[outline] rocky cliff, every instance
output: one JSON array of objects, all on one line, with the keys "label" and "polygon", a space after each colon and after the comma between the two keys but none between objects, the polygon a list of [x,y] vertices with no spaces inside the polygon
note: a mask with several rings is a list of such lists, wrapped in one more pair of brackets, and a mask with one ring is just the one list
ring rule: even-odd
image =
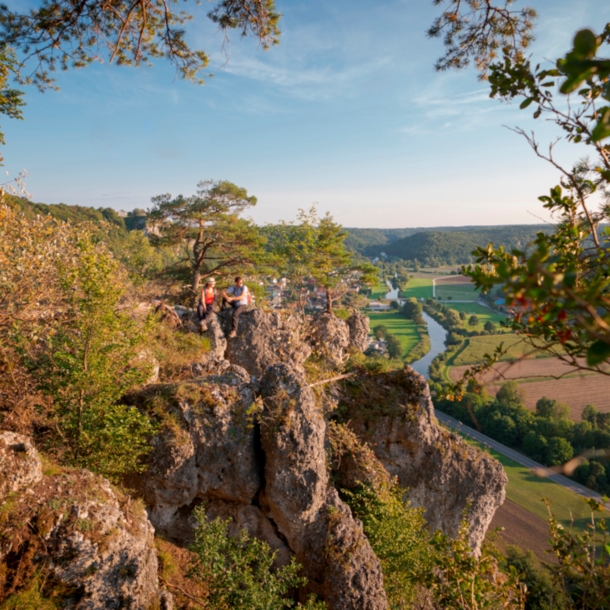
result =
[{"label": "rocky cliff", "polygon": [[[277,550],[276,565],[284,565],[295,556],[310,584],[300,593],[317,592],[331,610],[381,610],[388,607],[380,564],[360,524],[338,492],[365,483],[375,487],[397,480],[413,505],[423,507],[431,528],[455,534],[464,514],[468,522],[472,548],[478,549],[494,512],[503,500],[506,478],[500,464],[436,425],[427,383],[409,368],[379,375],[356,370],[351,377],[314,391],[306,377],[304,363],[312,352],[332,366],[339,369],[351,350],[365,347],[369,321],[356,314],[346,322],[323,313],[304,327],[296,318],[255,310],[242,314],[237,338],[224,340],[223,317],[209,325],[208,334],[212,349],[207,359],[192,368],[200,375],[192,380],[170,384],[151,384],[125,399],[156,420],[160,431],[153,439],[146,472],[132,481],[144,502],[149,517],[138,503],[114,491],[106,481],[82,470],[43,474],[37,453],[27,439],[6,433],[0,437],[0,499],[10,502],[10,520],[0,541],[0,566],[21,565],[20,557],[37,557],[57,582],[62,582],[73,608],[168,608],[169,597],[159,591],[152,530],[185,547],[193,540],[193,509],[203,503],[208,517],[230,517],[232,534],[243,528]],[[5,566],[0,572],[5,591],[24,576]],[[170,322],[186,328],[192,321],[192,311],[182,310]],[[23,532],[36,531],[36,538]]]}]

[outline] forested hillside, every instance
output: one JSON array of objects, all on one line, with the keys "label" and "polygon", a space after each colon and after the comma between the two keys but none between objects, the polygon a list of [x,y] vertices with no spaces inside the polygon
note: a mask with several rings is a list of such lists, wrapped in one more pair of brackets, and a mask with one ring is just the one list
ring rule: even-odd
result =
[{"label": "forested hillside", "polygon": [[[419,232],[384,246],[383,250],[388,256],[408,260],[417,259],[427,265],[444,264],[463,264],[471,262],[472,258],[471,254],[475,248],[486,245],[491,242],[497,247],[502,246],[509,249],[516,248],[522,248],[533,241],[538,232],[550,230],[544,225],[504,226],[480,228],[457,231],[443,231],[439,230]],[[373,247],[369,247],[366,252],[370,257],[375,253]]]},{"label": "forested hillside", "polygon": [[50,215],[58,220],[67,221],[74,223],[89,222],[96,224],[100,224],[104,222],[108,222],[123,230],[127,229],[124,221],[113,208],[96,208],[73,205],[68,205],[63,203],[55,204],[34,203],[23,197],[6,197],[10,203],[20,209],[26,216],[31,218],[36,215]]}]

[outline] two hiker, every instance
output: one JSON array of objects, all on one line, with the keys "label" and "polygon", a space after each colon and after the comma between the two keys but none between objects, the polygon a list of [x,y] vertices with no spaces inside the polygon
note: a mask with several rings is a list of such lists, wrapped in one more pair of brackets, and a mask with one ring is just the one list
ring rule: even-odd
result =
[{"label": "two hiker", "polygon": [[[221,293],[223,300],[223,309],[229,306],[233,308],[231,319],[231,329],[228,337],[232,338],[236,336],[239,316],[251,300],[248,289],[244,284],[241,276],[235,277],[235,284],[226,291]],[[214,312],[213,307],[217,297],[215,285],[215,280],[212,278],[207,280],[202,292],[200,300],[197,309],[202,331],[207,330],[207,324]]]}]

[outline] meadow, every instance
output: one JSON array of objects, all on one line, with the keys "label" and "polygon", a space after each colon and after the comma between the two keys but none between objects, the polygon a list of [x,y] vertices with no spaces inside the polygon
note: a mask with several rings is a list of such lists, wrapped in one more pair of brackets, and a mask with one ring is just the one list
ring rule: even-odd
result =
[{"label": "meadow", "polygon": [[[466,443],[477,446],[488,453],[502,464],[508,478],[508,484],[506,488],[506,497],[509,502],[500,508],[492,525],[500,525],[506,528],[505,536],[508,541],[519,542],[523,548],[532,548],[541,557],[543,549],[549,548],[548,542],[549,534],[547,522],[549,516],[547,507],[541,498],[550,501],[552,512],[565,528],[573,527],[575,532],[584,533],[590,520],[590,508],[581,496],[546,478],[537,477],[530,470],[498,452],[465,436]],[[520,507],[522,511],[511,510],[510,502]],[[526,521],[525,527],[515,516]],[[604,516],[608,515],[604,510]]]},{"label": "meadow", "polygon": [[492,355],[498,345],[503,344],[503,349],[507,350],[505,355],[499,360],[504,361],[515,360],[527,355],[533,358],[544,358],[548,355],[539,352],[535,352],[533,347],[525,343],[522,338],[512,334],[496,334],[492,335],[487,335],[471,337],[465,340],[463,345],[448,361],[448,366],[456,366],[477,364],[482,362],[486,353]]},{"label": "meadow", "polygon": [[370,326],[372,330],[377,325],[382,324],[386,326],[390,334],[394,335],[399,339],[402,349],[404,358],[417,346],[421,339],[417,326],[414,322],[405,318],[402,314],[395,312],[381,312],[377,313],[366,313],[370,320]]},{"label": "meadow", "polygon": [[384,299],[386,294],[388,293],[389,289],[386,284],[380,283],[373,287],[370,298],[373,300],[380,300]]},{"label": "meadow", "polygon": [[[505,315],[498,312],[494,311],[475,302],[471,303],[456,303],[446,302],[445,305],[460,312],[466,313],[467,318],[463,323],[464,328],[469,330],[483,331],[485,322],[490,321],[495,324],[499,331],[502,331],[501,323],[507,319]],[[473,327],[468,325],[468,318],[474,314],[479,318],[479,324]]]},{"label": "meadow", "polygon": [[413,298],[422,299],[432,298],[433,294],[432,283],[433,277],[411,277],[409,280],[406,290],[400,292],[400,298]]},{"label": "meadow", "polygon": [[458,301],[469,301],[476,302],[480,295],[473,285],[469,283],[457,283],[439,284],[437,281],[435,288],[435,295],[438,300],[449,305],[451,300]]}]

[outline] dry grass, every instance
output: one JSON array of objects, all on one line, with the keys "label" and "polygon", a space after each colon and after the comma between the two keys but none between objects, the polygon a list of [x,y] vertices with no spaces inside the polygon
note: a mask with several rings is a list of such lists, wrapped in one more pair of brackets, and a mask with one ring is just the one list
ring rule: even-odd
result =
[{"label": "dry grass", "polygon": [[206,602],[209,595],[208,591],[200,581],[188,577],[188,573],[195,556],[193,552],[157,536],[155,540],[159,562],[159,575],[161,586],[172,592],[176,610],[193,610],[208,606]]}]

